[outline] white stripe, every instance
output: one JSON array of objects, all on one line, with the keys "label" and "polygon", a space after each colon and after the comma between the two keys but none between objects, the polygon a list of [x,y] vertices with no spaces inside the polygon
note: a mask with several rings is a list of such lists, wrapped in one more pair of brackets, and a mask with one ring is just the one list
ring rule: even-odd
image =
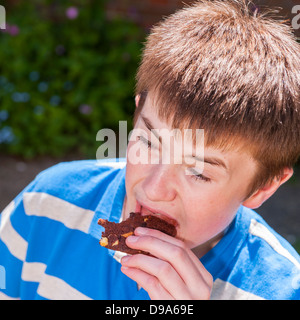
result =
[{"label": "white stripe", "polygon": [[46,269],[46,265],[42,263],[37,262],[33,262],[29,263],[28,262],[24,262],[23,265],[21,277],[24,281],[37,282],[41,282],[41,281]]},{"label": "white stripe", "polygon": [[121,259],[129,254],[122,252],[118,251],[114,251],[113,257],[117,262],[121,263]]},{"label": "white stripe", "polygon": [[94,216],[94,212],[90,210],[84,209],[77,206],[59,198],[53,196],[46,193],[30,192],[32,193],[25,193],[23,197],[24,207],[26,215],[32,215],[46,217],[58,221],[62,223],[67,227],[71,229],[76,229],[86,233],[88,232],[90,225]]},{"label": "white stripe", "polygon": [[1,223],[0,230],[0,238],[7,247],[11,254],[20,260],[25,261],[25,259],[27,251],[28,244],[17,232],[13,227],[11,223],[10,217],[15,207],[14,202],[11,202],[2,213]]},{"label": "white stripe", "polygon": [[292,256],[290,252],[281,245],[279,241],[273,233],[266,227],[262,224],[253,219],[251,219],[251,223],[249,229],[250,234],[261,238],[264,240],[278,253],[289,260],[291,262],[298,268],[300,268],[300,264],[295,257]]},{"label": "white stripe", "polygon": [[74,288],[61,279],[47,274],[45,272],[47,266],[45,264],[36,262],[30,262],[32,263],[25,262],[23,266],[22,275],[22,279],[25,281],[36,282],[40,283],[37,292],[39,295],[47,299],[56,300],[91,300],[91,299]]},{"label": "white stripe", "polygon": [[10,218],[10,216],[15,207],[14,201],[12,201],[3,211],[1,214],[0,227],[0,233],[7,220],[11,219]]},{"label": "white stripe", "polygon": [[113,162],[115,161],[110,162],[106,162],[99,160],[96,164],[96,166],[106,166],[111,167],[117,169],[122,169],[126,166],[126,162],[125,161],[121,162]]},{"label": "white stripe", "polygon": [[210,299],[213,300],[264,300],[263,298],[243,290],[235,286],[228,282],[224,281],[220,279],[216,279],[216,281],[214,282],[212,291]]},{"label": "white stripe", "polygon": [[44,274],[44,276],[37,290],[38,294],[47,299],[54,300],[90,300],[92,299],[83,294],[74,288],[72,287],[63,280],[59,278],[50,275]]}]

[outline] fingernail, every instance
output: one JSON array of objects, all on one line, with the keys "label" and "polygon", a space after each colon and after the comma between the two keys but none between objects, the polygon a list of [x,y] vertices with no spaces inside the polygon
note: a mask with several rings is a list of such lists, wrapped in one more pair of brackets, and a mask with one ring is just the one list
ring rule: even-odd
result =
[{"label": "fingernail", "polygon": [[135,229],[135,233],[140,235],[144,235],[147,234],[148,230],[147,228],[145,228],[139,227]]},{"label": "fingernail", "polygon": [[126,263],[129,259],[129,257],[128,256],[124,256],[123,258],[122,256],[121,263],[121,264]]},{"label": "fingernail", "polygon": [[129,236],[127,239],[127,240],[129,243],[133,243],[137,241],[139,237],[135,236]]}]

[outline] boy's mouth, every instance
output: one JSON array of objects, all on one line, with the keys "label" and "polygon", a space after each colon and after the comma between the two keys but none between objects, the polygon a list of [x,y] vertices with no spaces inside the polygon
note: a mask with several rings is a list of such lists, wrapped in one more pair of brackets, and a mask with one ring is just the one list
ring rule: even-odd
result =
[{"label": "boy's mouth", "polygon": [[174,219],[172,218],[168,215],[162,212],[159,212],[154,209],[147,207],[137,201],[136,208],[135,212],[140,212],[142,216],[151,215],[157,216],[158,217],[163,220],[164,220],[169,223],[174,225],[176,227],[178,226],[178,222]]}]

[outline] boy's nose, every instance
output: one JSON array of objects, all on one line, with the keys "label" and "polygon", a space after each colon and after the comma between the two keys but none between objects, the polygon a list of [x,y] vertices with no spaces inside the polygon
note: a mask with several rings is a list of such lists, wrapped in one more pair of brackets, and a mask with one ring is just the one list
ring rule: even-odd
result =
[{"label": "boy's nose", "polygon": [[146,195],[149,200],[154,201],[171,201],[175,199],[177,191],[176,190],[176,184],[175,173],[170,166],[166,165],[154,165],[149,172],[148,176],[143,182],[143,188]]}]

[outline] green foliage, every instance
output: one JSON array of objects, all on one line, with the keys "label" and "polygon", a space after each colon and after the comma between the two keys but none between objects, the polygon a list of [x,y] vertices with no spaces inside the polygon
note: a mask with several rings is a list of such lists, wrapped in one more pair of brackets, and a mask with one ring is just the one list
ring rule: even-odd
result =
[{"label": "green foliage", "polygon": [[296,240],[296,241],[293,245],[296,251],[300,254],[300,239]]},{"label": "green foliage", "polygon": [[60,156],[74,151],[79,152],[88,157],[95,157],[97,147],[96,134],[101,128],[111,128],[117,131],[119,120],[127,120],[131,122],[134,105],[133,95],[135,80],[135,74],[139,61],[144,32],[131,22],[118,19],[109,20],[105,15],[105,1],[90,0],[73,1],[70,9],[70,1],[59,1],[35,0],[33,1],[22,1],[7,10],[7,30],[0,34],[0,151],[29,158],[38,155]]}]

